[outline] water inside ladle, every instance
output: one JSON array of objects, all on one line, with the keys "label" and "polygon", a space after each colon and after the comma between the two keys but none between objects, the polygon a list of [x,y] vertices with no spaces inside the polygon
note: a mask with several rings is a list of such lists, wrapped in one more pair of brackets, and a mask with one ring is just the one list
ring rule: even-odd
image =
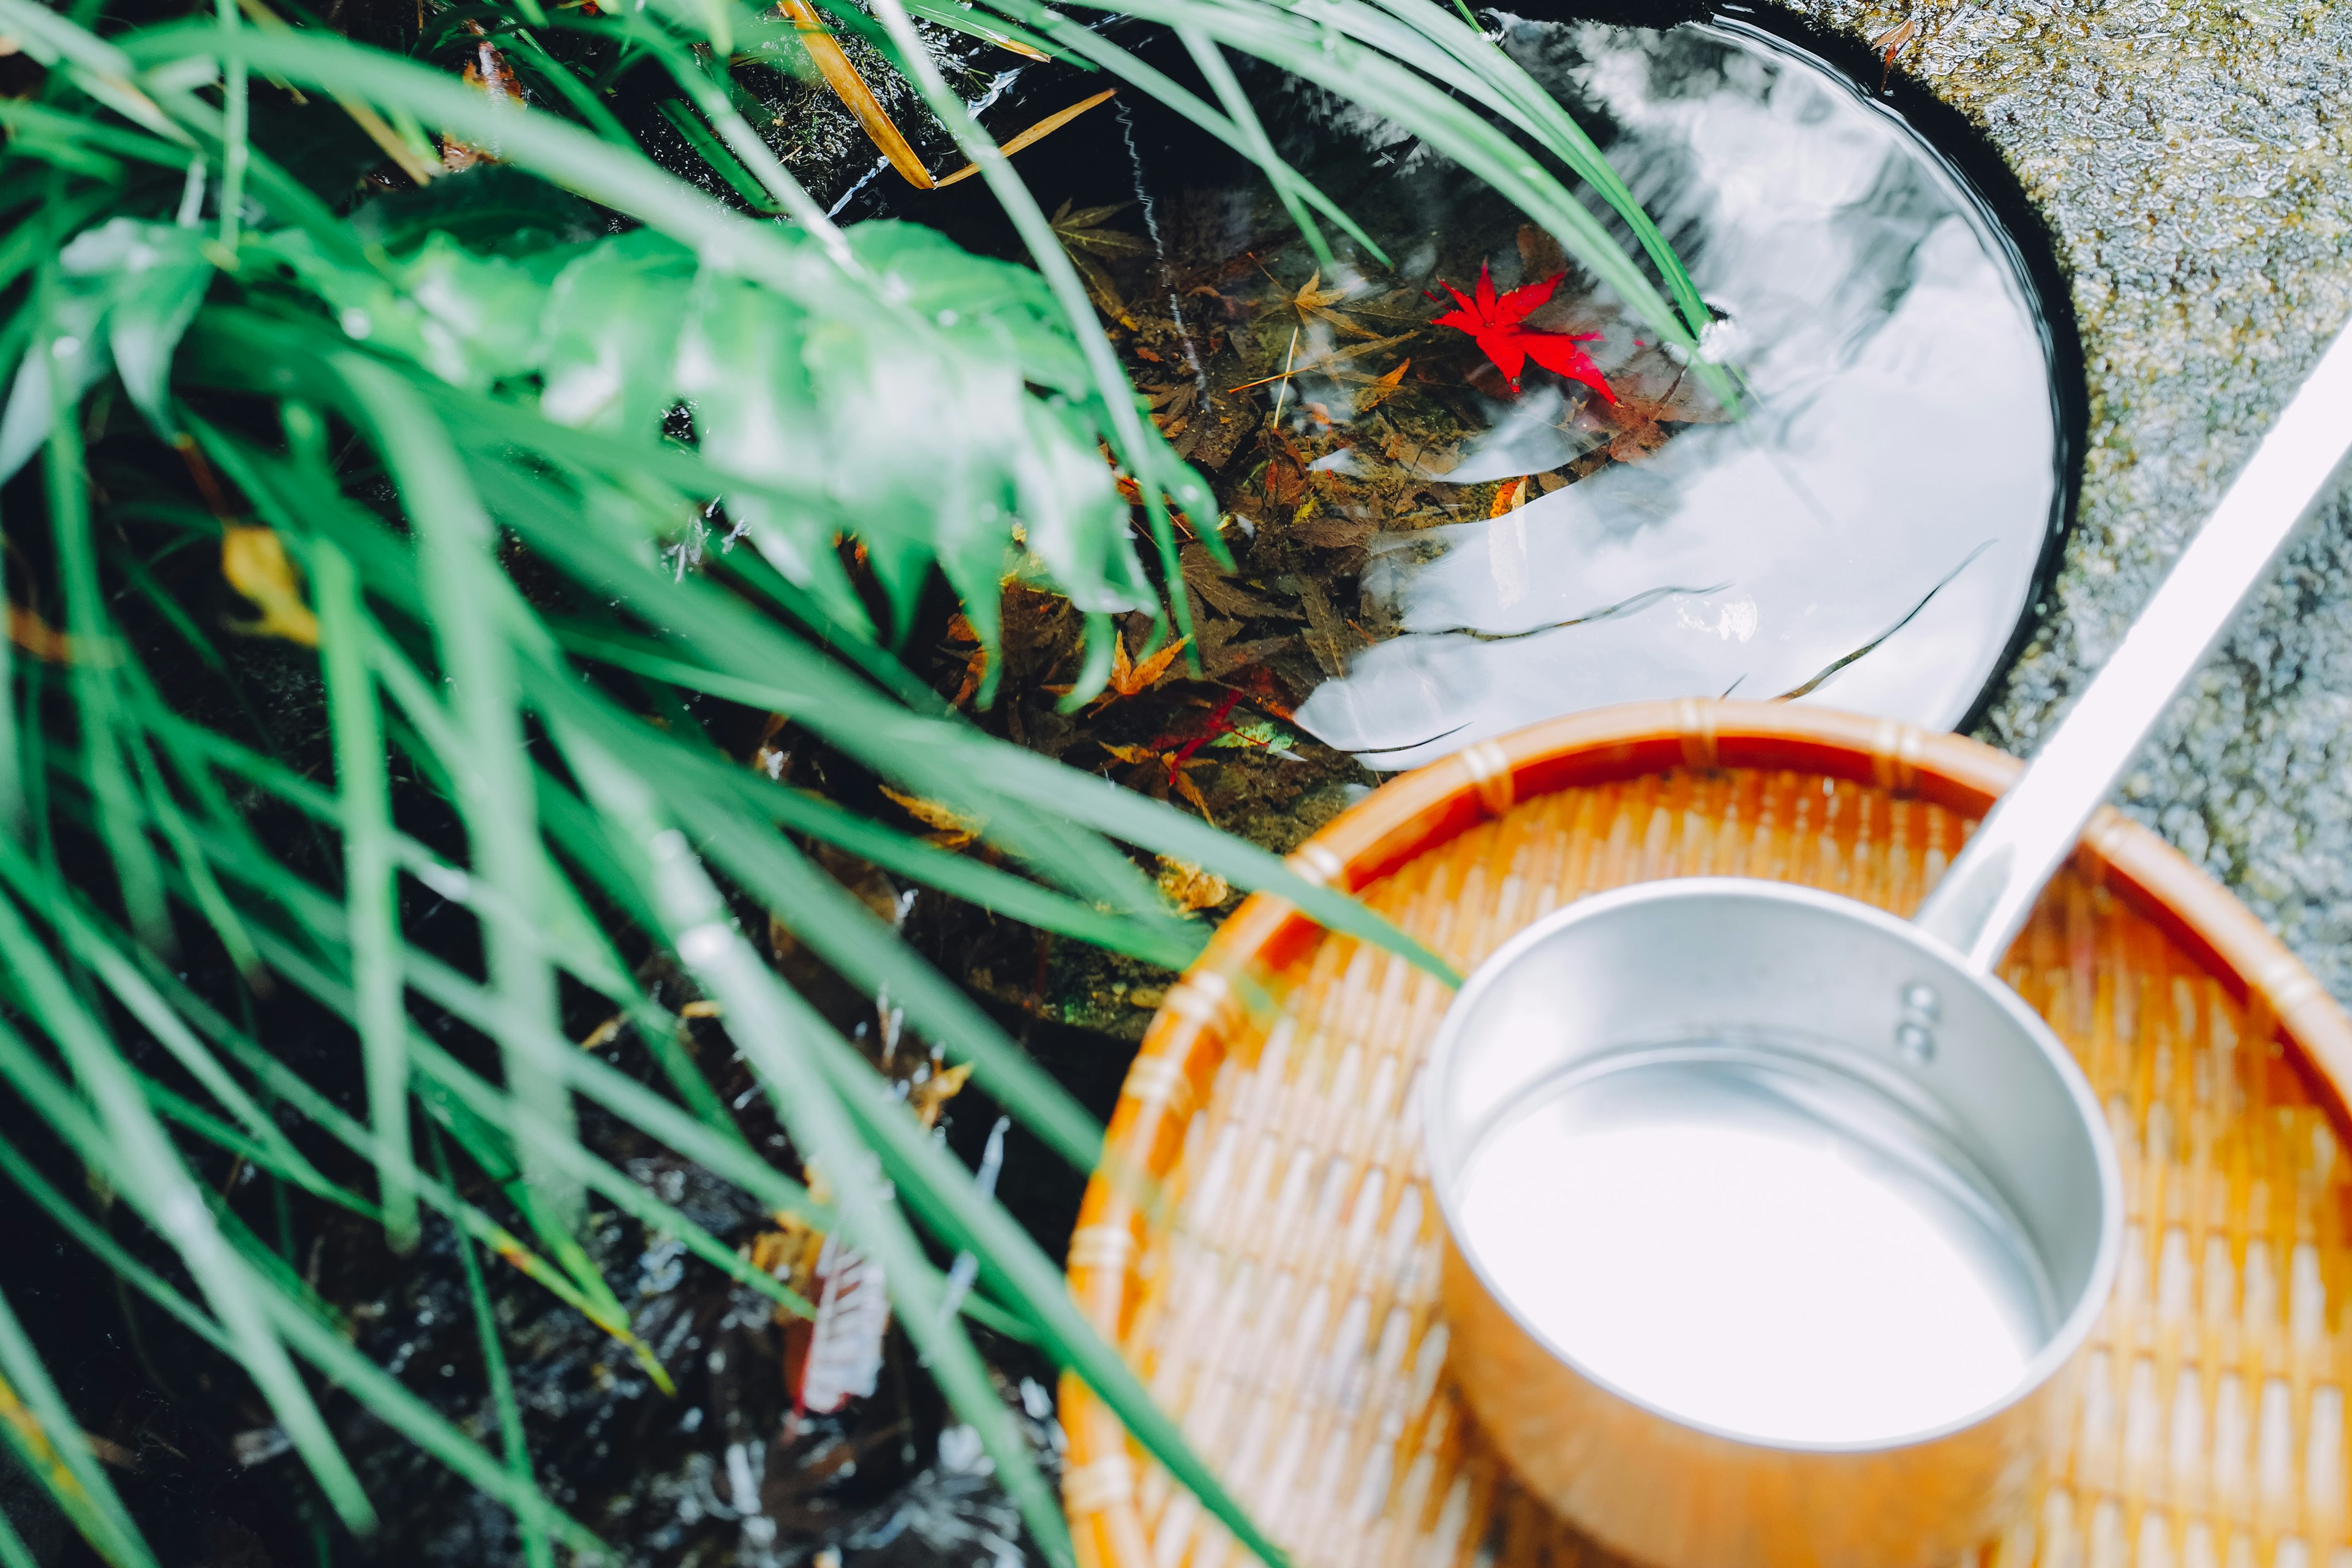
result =
[{"label": "water inside ladle", "polygon": [[1812,1443],[1866,1443],[1933,1429],[1995,1403],[2017,1384],[2054,1325],[2047,1285],[2031,1246],[1998,1205],[1917,1151],[1821,1112],[1819,1082],[1790,1084],[1802,1066],[1748,1060],[1641,1062],[1559,1087],[1492,1131],[1474,1152],[1455,1191],[1462,1238],[1543,1338],[1575,1350],[1591,1373],[1691,1422],[1748,1437]]}]

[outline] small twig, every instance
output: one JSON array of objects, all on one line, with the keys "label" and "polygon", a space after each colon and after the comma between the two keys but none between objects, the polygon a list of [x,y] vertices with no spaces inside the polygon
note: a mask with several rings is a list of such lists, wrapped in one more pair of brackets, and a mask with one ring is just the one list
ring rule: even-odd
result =
[{"label": "small twig", "polygon": [[1288,352],[1286,357],[1286,367],[1280,378],[1281,384],[1272,416],[1273,425],[1278,429],[1283,405],[1286,396],[1299,330],[1294,326]]},{"label": "small twig", "polygon": [[[1349,359],[1393,346],[1418,335],[1416,331],[1403,333],[1336,351],[1319,357],[1299,369],[1302,374],[1341,363]],[[1282,375],[1272,375],[1225,389],[1228,394],[1236,394],[1282,379]],[[1282,374],[1291,374],[1287,369]]]}]

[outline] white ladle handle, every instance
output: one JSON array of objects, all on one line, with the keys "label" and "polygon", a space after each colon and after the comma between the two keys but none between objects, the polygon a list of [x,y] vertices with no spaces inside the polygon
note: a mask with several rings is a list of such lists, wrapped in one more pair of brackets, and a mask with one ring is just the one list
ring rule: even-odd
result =
[{"label": "white ladle handle", "polygon": [[2352,446],[2352,327],[2335,340],[2108,660],[2033,758],[2027,772],[1993,808],[1915,916],[1916,922],[1965,954],[1976,968],[1989,973],[2023,925],[2036,898],[2186,682],[2201,664],[2296,530],[2314,509]]}]

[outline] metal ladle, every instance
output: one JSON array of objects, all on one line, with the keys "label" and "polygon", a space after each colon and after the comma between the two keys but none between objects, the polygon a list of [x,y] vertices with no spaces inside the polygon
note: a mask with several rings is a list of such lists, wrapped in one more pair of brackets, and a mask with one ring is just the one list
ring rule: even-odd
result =
[{"label": "metal ladle", "polygon": [[2046,1023],[1992,974],[2044,885],[2178,693],[2326,489],[2352,445],[2352,330],[2332,344],[2110,658],[1908,923],[1864,904],[1783,883],[1717,877],[1649,882],[1576,902],[1520,932],[1471,977],[1441,1025],[1424,1088],[1424,1133],[1433,1186],[1448,1229],[1444,1284],[1452,1371],[1490,1437],[1537,1493],[1612,1549],[1666,1568],[1853,1568],[1943,1562],[1999,1532],[2031,1496],[2068,1410],[2072,1374],[2114,1281],[2122,1225],[2120,1178],[2100,1105]]}]

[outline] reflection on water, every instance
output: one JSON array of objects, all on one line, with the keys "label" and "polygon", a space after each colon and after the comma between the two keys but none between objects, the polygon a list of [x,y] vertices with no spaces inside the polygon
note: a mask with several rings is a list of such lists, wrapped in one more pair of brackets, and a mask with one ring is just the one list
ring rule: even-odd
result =
[{"label": "reflection on water", "polygon": [[[1616,701],[1688,695],[1789,696],[1950,728],[1977,699],[2022,614],[2061,491],[2044,337],[2007,243],[1943,164],[1906,127],[1808,58],[1748,32],[1685,26],[1669,32],[1517,22],[1506,45],[1562,99],[1619,128],[1608,154],[1680,249],[1706,300],[1725,317],[1712,351],[1741,370],[1752,398],[1745,419],[1687,426],[1641,461],[1621,461],[1495,517],[1372,535],[1363,595],[1404,633],[1361,649],[1297,710],[1304,727],[1386,769],[1418,765],[1477,739],[1545,718]],[[1549,386],[1497,409],[1493,428],[1443,479],[1458,485],[1539,472],[1566,463],[1594,440]],[[1396,174],[1425,209],[1442,207],[1459,177],[1426,167]],[[1602,351],[1638,352],[1621,322]]]}]

